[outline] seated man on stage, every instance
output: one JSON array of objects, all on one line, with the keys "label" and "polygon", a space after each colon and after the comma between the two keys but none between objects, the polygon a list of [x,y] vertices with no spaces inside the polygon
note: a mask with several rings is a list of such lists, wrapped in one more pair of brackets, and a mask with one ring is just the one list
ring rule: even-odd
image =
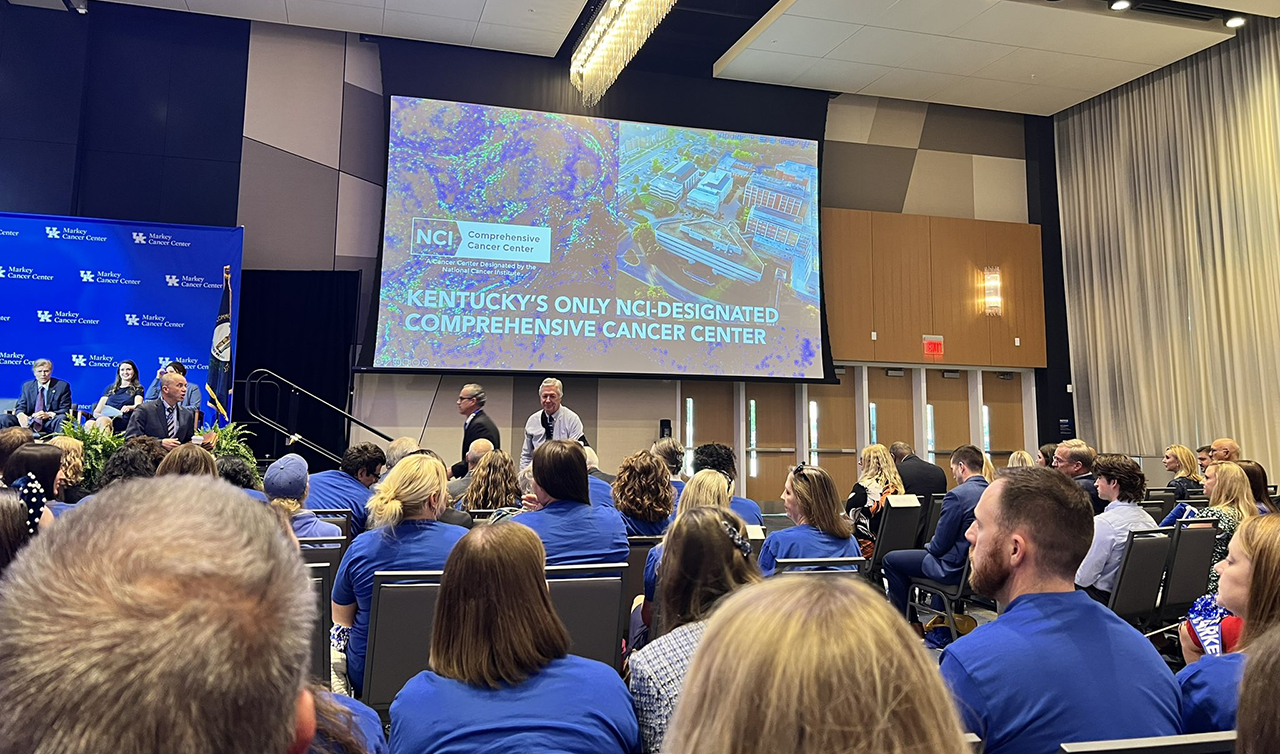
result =
[{"label": "seated man on stage", "polygon": [[[186,378],[181,374],[175,372],[162,375],[159,399],[144,402],[132,412],[125,437],[148,436],[159,439],[166,450],[171,450],[192,439],[195,432],[195,411],[181,405],[187,392]],[[200,440],[206,446],[211,445],[213,432]]]},{"label": "seated man on stage", "polygon": [[19,426],[30,429],[38,436],[60,433],[62,426],[73,406],[70,386],[67,382],[51,377],[52,361],[41,358],[33,363],[34,379],[23,384],[20,397],[15,407],[15,414],[0,415],[0,428]]},{"label": "seated man on stage", "polygon": [[[157,400],[160,395],[161,380],[165,374],[175,373],[181,375],[185,378],[187,368],[178,361],[172,361],[157,371],[156,377],[147,389],[145,396],[145,400]],[[188,383],[186,396],[181,403],[182,407],[193,410],[200,410],[202,404],[201,400],[202,396],[199,386]]]}]

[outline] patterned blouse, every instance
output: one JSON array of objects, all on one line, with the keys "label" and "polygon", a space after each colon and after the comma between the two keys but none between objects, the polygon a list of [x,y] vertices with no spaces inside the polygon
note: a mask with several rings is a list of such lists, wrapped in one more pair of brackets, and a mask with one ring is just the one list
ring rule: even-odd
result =
[{"label": "patterned blouse", "polygon": [[1224,508],[1206,507],[1198,510],[1199,516],[1205,518],[1214,518],[1218,520],[1218,533],[1213,553],[1207,590],[1208,594],[1216,594],[1218,589],[1219,576],[1213,566],[1222,560],[1226,558],[1229,544],[1237,528],[1241,522],[1232,511]]},{"label": "patterned blouse", "polygon": [[630,658],[630,687],[639,724],[644,753],[658,752],[677,702],[690,662],[707,626],[707,621],[698,621],[680,626],[646,645]]}]

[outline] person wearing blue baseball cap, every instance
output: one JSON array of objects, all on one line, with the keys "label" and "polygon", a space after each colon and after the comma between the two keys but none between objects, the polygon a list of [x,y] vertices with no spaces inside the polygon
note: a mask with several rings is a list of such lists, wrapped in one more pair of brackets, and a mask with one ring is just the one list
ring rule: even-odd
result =
[{"label": "person wearing blue baseball cap", "polygon": [[300,538],[315,537],[335,537],[342,536],[341,530],[337,525],[318,519],[316,513],[303,507],[308,491],[308,480],[309,470],[306,460],[296,454],[291,453],[280,458],[269,466],[263,477],[263,490],[270,504],[283,510],[288,514],[295,535]]}]

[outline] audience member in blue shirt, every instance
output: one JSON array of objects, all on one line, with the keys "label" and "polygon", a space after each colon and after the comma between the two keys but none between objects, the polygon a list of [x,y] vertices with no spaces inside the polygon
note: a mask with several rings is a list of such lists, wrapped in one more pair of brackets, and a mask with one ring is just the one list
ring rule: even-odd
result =
[{"label": "audience member in blue shirt", "polygon": [[236,487],[241,489],[250,497],[261,502],[269,502],[267,496],[260,490],[256,470],[244,459],[237,456],[226,455],[217,457],[216,464],[219,476],[224,480]]},{"label": "audience member in blue shirt", "polygon": [[351,512],[351,536],[355,536],[368,529],[366,506],[371,495],[370,488],[380,479],[385,463],[385,453],[373,443],[360,443],[348,449],[343,457],[340,469],[310,474],[308,498],[305,506],[310,510],[345,509]]},{"label": "audience member in blue shirt", "polygon": [[388,747],[379,715],[368,706],[348,696],[332,693],[325,689],[313,686],[311,690],[315,702],[316,732],[308,754],[354,754],[360,750],[369,754],[386,754]]},{"label": "audience member in blue shirt", "polygon": [[1141,633],[1074,586],[1074,576],[1092,541],[1093,510],[1089,497],[1074,481],[1056,470],[1037,467],[1012,469],[985,490],[966,538],[972,545],[973,568],[970,581],[976,593],[993,598],[1006,609],[998,618],[952,643],[942,652],[941,674],[950,686],[967,729],[982,738],[985,753],[1056,752],[1061,743],[1181,734],[1180,698],[1176,682],[1164,661]]},{"label": "audience member in blue shirt", "polygon": [[332,595],[334,624],[351,629],[346,650],[346,673],[357,697],[362,689],[373,583],[375,572],[390,570],[442,570],[453,545],[467,533],[466,529],[437,521],[437,517],[447,505],[447,475],[443,462],[425,455],[416,455],[400,460],[368,503],[373,528],[353,539],[338,568]]},{"label": "audience member in blue shirt", "polygon": [[[503,523],[472,529],[457,545],[446,564],[436,608],[430,651],[432,668],[411,678],[390,706],[392,754],[525,754],[529,752],[557,752],[561,754],[626,754],[640,750],[639,729],[630,694],[613,667],[568,654],[569,636],[551,603],[544,572],[544,550],[537,536],[525,527]],[[534,473],[544,461],[539,455],[553,440],[534,450]],[[476,599],[478,589],[502,599]]]},{"label": "audience member in blue shirt", "polygon": [[1130,532],[1156,528],[1156,522],[1139,504],[1146,496],[1145,476],[1139,465],[1129,456],[1117,454],[1101,454],[1094,463],[1096,491],[1107,504],[1103,512],[1095,516],[1092,545],[1077,571],[1074,583],[1103,604],[1108,604],[1126,551]]},{"label": "audience member in blue shirt", "polygon": [[1216,598],[1218,606],[1243,620],[1241,637],[1235,651],[1225,654],[1207,655],[1187,666],[1176,676],[1181,687],[1184,733],[1235,730],[1240,684],[1245,670],[1246,656],[1250,654],[1253,642],[1271,629],[1280,625],[1280,516],[1265,515],[1246,518],[1228,545],[1227,556],[1213,566],[1220,578]]},{"label": "audience member in blue shirt", "polygon": [[308,464],[300,455],[290,453],[271,464],[265,472],[263,483],[265,494],[271,504],[287,513],[294,533],[298,538],[331,537],[343,536],[340,527],[332,523],[319,520],[315,513],[302,507],[308,495]]},{"label": "audience member in blue shirt", "polygon": [[649,451],[640,451],[623,460],[613,486],[613,497],[615,505],[621,515],[629,536],[656,536],[665,533],[674,511],[674,493],[665,464]]},{"label": "audience member in blue shirt", "polygon": [[[157,371],[155,379],[146,390],[145,400],[156,400],[160,398],[161,379],[165,373],[175,373],[186,376],[186,367],[176,361],[172,361],[163,368]],[[202,410],[201,392],[199,386],[193,383],[188,383],[186,395],[180,403],[181,407],[193,410]]]},{"label": "audience member in blue shirt", "polygon": [[619,512],[614,508],[590,505],[585,458],[580,444],[571,440],[550,440],[539,445],[533,454],[533,483],[536,509],[516,515],[512,520],[533,529],[543,541],[548,565],[564,565],[626,562],[629,552],[626,530]]},{"label": "audience member in blue shirt", "polygon": [[842,507],[834,482],[826,471],[820,467],[801,464],[789,474],[784,484],[782,499],[787,516],[797,525],[769,535],[762,545],[758,560],[762,572],[766,577],[774,573],[779,559],[861,557],[861,549],[848,520],[843,515]]},{"label": "audience member in blue shirt", "polygon": [[[694,474],[707,468],[719,471],[729,479],[731,485],[737,478],[736,458],[732,449],[725,445],[717,443],[700,445],[694,450],[693,465]],[[763,519],[759,505],[750,499],[738,496],[731,496],[730,508],[742,518],[748,525],[763,525]]]},{"label": "audience member in blue shirt", "polygon": [[615,507],[613,495],[613,488],[609,483],[597,477],[588,475],[588,484],[589,502],[594,506]]},{"label": "audience member in blue shirt", "polygon": [[[694,474],[687,485],[683,485],[684,491],[670,518],[671,524],[689,510],[700,507],[712,507],[732,510],[730,493],[732,485],[731,479],[724,473],[714,469],[705,469]],[[657,574],[663,551],[663,546],[660,542],[648,552],[644,574],[644,624],[649,625],[649,615],[656,592]]]},{"label": "audience member in blue shirt", "polygon": [[960,583],[968,557],[969,544],[964,535],[974,520],[974,510],[989,482],[982,474],[985,455],[974,445],[965,445],[953,451],[950,460],[952,474],[959,484],[944,496],[940,517],[933,537],[923,550],[902,550],[886,553],[882,561],[890,599],[896,608],[906,614],[909,621],[916,622],[914,611],[907,613],[908,594],[911,580],[915,578],[926,578],[942,584],[951,585]]}]

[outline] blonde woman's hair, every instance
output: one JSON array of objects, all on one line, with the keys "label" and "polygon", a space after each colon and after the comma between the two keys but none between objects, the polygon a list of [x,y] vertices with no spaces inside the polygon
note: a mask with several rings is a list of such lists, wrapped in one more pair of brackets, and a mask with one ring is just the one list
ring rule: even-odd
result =
[{"label": "blonde woman's hair", "polygon": [[56,435],[47,442],[62,450],[61,463],[61,471],[67,486],[79,485],[83,481],[84,463],[84,449],[83,442],[75,438],[64,435]]},{"label": "blonde woman's hair", "polygon": [[1195,454],[1190,448],[1177,444],[1166,447],[1165,451],[1176,459],[1179,465],[1179,469],[1174,478],[1185,477],[1198,484],[1203,484],[1204,476],[1199,471],[1199,465]]},{"label": "blonde woman's hair", "polygon": [[1007,468],[1019,468],[1036,466],[1035,461],[1030,453],[1024,450],[1017,450],[1012,453],[1009,458],[1006,465]]},{"label": "blonde woman's hair", "polygon": [[981,475],[990,482],[995,479],[995,468],[989,453],[983,452],[982,455],[983,463]]},{"label": "blonde woman's hair", "polygon": [[[925,649],[880,594],[858,579],[786,574],[735,590],[718,606],[690,666],[663,750],[668,754],[697,754],[873,752],[886,754],[965,754],[968,750],[951,696]],[[788,647],[785,653],[774,652],[775,647]]]},{"label": "blonde woman's hair", "polygon": [[695,474],[686,484],[679,499],[676,510],[677,519],[688,511],[700,507],[713,507],[729,509],[731,499],[730,487],[732,483],[724,473],[713,469],[703,469]]},{"label": "blonde woman's hair", "polygon": [[790,474],[791,485],[806,523],[821,531],[841,539],[847,539],[852,536],[853,530],[848,520],[842,515],[843,509],[832,478],[826,470],[816,466],[803,465],[795,468]]},{"label": "blonde woman's hair", "polygon": [[1216,462],[1209,465],[1215,468],[1216,479],[1213,491],[1210,496],[1210,507],[1230,511],[1238,521],[1242,522],[1251,517],[1258,515],[1257,506],[1254,500],[1250,481],[1242,468],[1234,462]]},{"label": "blonde woman's hair", "polygon": [[881,444],[876,443],[865,447],[861,453],[862,469],[859,481],[867,480],[877,482],[883,488],[893,488],[899,493],[904,492],[904,485],[889,450]]},{"label": "blonde woman's hair", "polygon": [[290,517],[302,511],[304,507],[305,494],[302,499],[281,497],[270,498],[270,505],[280,510]]},{"label": "blonde woman's hair", "polygon": [[403,458],[377,487],[367,504],[372,527],[392,527],[409,518],[436,518],[447,501],[447,474],[443,464],[437,459],[424,455],[413,455]]},{"label": "blonde woman's hair", "polygon": [[1247,520],[1237,529],[1233,539],[1239,542],[1241,553],[1252,563],[1246,612],[1239,647],[1244,647],[1274,627],[1280,626],[1280,515],[1256,515]]},{"label": "blonde woman's hair", "polygon": [[509,454],[499,449],[495,449],[483,454],[472,472],[472,481],[462,496],[462,506],[464,510],[481,509],[494,509],[518,504],[521,494],[514,463]]}]

